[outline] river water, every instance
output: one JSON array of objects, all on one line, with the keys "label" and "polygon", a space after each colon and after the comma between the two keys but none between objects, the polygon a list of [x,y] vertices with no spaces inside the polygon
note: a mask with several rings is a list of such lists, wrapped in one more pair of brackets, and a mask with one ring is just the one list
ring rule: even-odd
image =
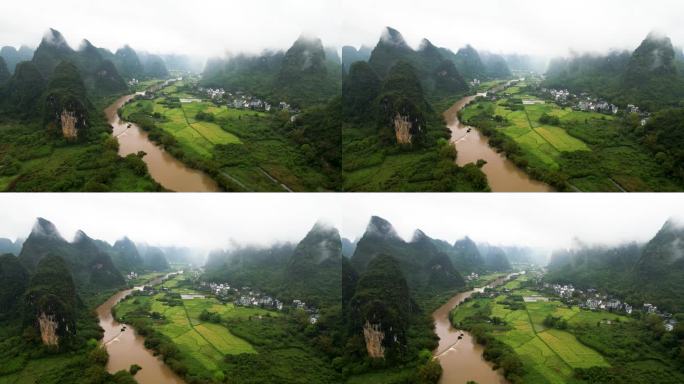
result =
[{"label": "river water", "polygon": [[105,109],[105,114],[109,123],[113,128],[113,134],[119,142],[119,156],[125,156],[143,151],[147,154],[143,157],[152,178],[168,190],[180,192],[216,192],[221,190],[215,181],[203,172],[190,168],[150,141],[147,133],[135,124],[123,121],[118,114],[118,109],[136,95],[126,95],[118,99],[111,105]]},{"label": "river water", "polygon": [[[481,384],[505,384],[509,382],[497,371],[493,370],[492,364],[486,361],[482,356],[484,348],[476,342],[470,333],[453,328],[449,319],[449,313],[465,300],[475,293],[484,291],[484,287],[460,293],[451,298],[447,303],[433,312],[436,333],[440,338],[438,347],[433,353],[434,357],[439,360],[443,370],[439,384],[464,384],[471,380]],[[494,287],[502,284],[513,275],[497,279],[486,287]],[[457,338],[462,335],[461,340]]]},{"label": "river water", "polygon": [[[134,291],[143,288],[138,287],[116,293],[96,309],[100,325],[104,330],[104,336],[102,341],[109,355],[109,360],[106,367],[108,372],[114,373],[120,370],[128,370],[132,364],[137,364],[143,368],[134,376],[138,383],[143,384],[184,384],[185,382],[176,374],[160,359],[154,356],[151,351],[144,347],[144,337],[137,335],[133,328],[126,325],[126,329],[122,331],[124,324],[118,323],[113,317],[111,310],[115,305]],[[149,285],[159,284],[163,278],[150,281]]]},{"label": "river water", "polygon": [[481,134],[476,128],[465,125],[459,121],[458,112],[466,106],[479,95],[463,97],[443,114],[452,133],[451,140],[458,152],[457,163],[460,166],[476,162],[481,159],[487,162],[482,169],[486,175],[490,186],[493,192],[549,192],[553,190],[547,184],[533,180],[502,153],[498,153],[488,144],[488,138]]}]

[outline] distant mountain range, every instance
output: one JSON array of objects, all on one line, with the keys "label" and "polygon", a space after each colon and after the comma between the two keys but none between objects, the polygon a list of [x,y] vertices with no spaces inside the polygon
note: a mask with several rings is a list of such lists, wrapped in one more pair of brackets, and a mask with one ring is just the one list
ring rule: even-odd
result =
[{"label": "distant mountain range", "polygon": [[110,289],[125,286],[123,275],[129,272],[164,271],[169,270],[169,265],[162,251],[157,248],[149,248],[143,257],[139,255],[137,247],[127,237],[116,242],[113,246],[104,241],[91,238],[82,231],[78,231],[71,242],[64,239],[54,224],[44,218],[38,218],[35,223],[31,232],[26,240],[13,243],[5,239],[0,239],[0,243],[3,247],[0,252],[16,251],[16,259],[29,274],[33,274],[43,258],[49,255],[62,259],[73,278],[76,288],[81,295],[90,296]]}]

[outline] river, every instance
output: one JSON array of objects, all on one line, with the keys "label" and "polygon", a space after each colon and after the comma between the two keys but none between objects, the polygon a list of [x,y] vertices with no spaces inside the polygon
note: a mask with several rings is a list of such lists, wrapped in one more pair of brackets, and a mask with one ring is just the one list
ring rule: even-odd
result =
[{"label": "river", "polygon": [[[132,364],[137,364],[143,368],[134,376],[139,384],[186,384],[183,380],[176,374],[160,359],[154,356],[151,351],[144,347],[144,337],[137,335],[134,329],[126,324],[126,329],[122,331],[124,325],[116,321],[113,317],[111,310],[115,305],[136,290],[142,289],[141,286],[116,293],[96,309],[99,320],[99,324],[104,330],[104,336],[102,341],[109,355],[109,360],[106,367],[108,372],[114,373],[120,370],[128,370]],[[158,278],[148,283],[148,285],[155,285],[160,283],[163,278]]]},{"label": "river", "polygon": [[113,134],[119,142],[119,156],[125,156],[143,151],[147,154],[143,157],[152,178],[168,190],[180,192],[217,192],[221,190],[216,182],[205,173],[188,167],[148,139],[147,133],[136,125],[122,120],[118,114],[118,109],[137,95],[133,94],[121,97],[104,110],[109,124],[113,127]]},{"label": "river", "polygon": [[[433,312],[436,333],[440,338],[438,347],[432,354],[440,361],[443,371],[439,384],[464,384],[470,380],[483,384],[506,384],[509,382],[497,371],[493,370],[492,364],[483,359],[484,348],[476,342],[470,333],[453,328],[449,319],[450,312],[461,303],[475,293],[484,291],[484,287],[460,293],[451,298],[448,302]],[[497,279],[485,287],[494,287],[502,284],[514,275],[511,275]],[[457,338],[462,335],[461,340]]]},{"label": "river", "polygon": [[498,152],[489,146],[489,140],[475,128],[461,123],[458,117],[458,112],[466,106],[479,95],[463,97],[443,114],[452,133],[451,140],[458,151],[457,164],[461,166],[471,163],[475,163],[481,159],[487,162],[482,169],[486,175],[490,186],[493,192],[548,192],[552,191],[551,187],[544,183],[532,179],[503,154]]}]

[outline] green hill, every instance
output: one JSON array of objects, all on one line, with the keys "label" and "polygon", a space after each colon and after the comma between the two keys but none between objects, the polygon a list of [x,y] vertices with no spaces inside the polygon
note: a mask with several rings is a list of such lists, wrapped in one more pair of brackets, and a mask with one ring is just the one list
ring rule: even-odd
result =
[{"label": "green hill", "polygon": [[133,271],[137,272],[143,270],[144,266],[144,261],[140,255],[136,246],[127,236],[121,239],[116,241],[112,247],[112,260],[119,270],[123,272],[129,272]]},{"label": "green hill", "polygon": [[284,291],[289,297],[310,302],[318,306],[333,306],[339,304],[341,295],[341,271],[342,245],[338,230],[325,224],[317,223],[296,246],[286,266],[284,281]]},{"label": "green hill", "polygon": [[341,60],[343,68],[344,73],[348,73],[350,69],[352,64],[359,61],[367,62],[370,58],[372,50],[369,46],[362,46],[358,49],[352,46],[342,46],[342,55]]},{"label": "green hill", "polygon": [[46,91],[44,111],[44,123],[48,131],[70,140],[82,139],[86,137],[88,128],[90,124],[89,114],[93,107],[88,100],[85,86],[75,65],[67,61],[61,61],[54,70]]},{"label": "green hill", "polygon": [[109,255],[99,250],[96,244],[84,232],[79,232],[72,243],[66,241],[59,233],[54,224],[42,218],[38,218],[18,257],[23,266],[31,273],[35,273],[41,260],[48,255],[55,255],[63,259],[73,278],[79,292],[86,296],[95,295],[100,292],[124,286],[125,282],[121,274],[114,266]]},{"label": "green hill", "polygon": [[16,48],[9,46],[5,46],[0,49],[0,57],[2,57],[6,63],[9,71],[12,75],[14,73],[17,64],[23,61],[30,61],[34,54],[34,50],[23,45],[17,50]]},{"label": "green hill", "polygon": [[451,96],[467,91],[468,87],[456,66],[449,64],[448,58],[444,56],[441,49],[436,47],[427,39],[423,40],[419,49],[415,51],[406,43],[400,32],[388,26],[372,52],[368,62],[379,77],[383,79],[389,75],[391,70],[397,63],[404,62],[409,64],[414,68],[422,86],[425,90],[427,95],[438,97]]},{"label": "green hill", "polygon": [[144,75],[144,68],[135,50],[133,50],[130,46],[126,45],[123,47],[118,49],[115,53],[115,62],[119,71],[123,77],[131,79],[132,78],[142,78]]},{"label": "green hill", "polygon": [[375,358],[383,358],[390,362],[395,362],[405,355],[407,351],[407,336],[413,309],[408,285],[397,260],[391,256],[382,254],[373,258],[359,278],[349,305],[352,333],[363,336],[366,349],[369,356]]},{"label": "green hill", "polygon": [[0,56],[0,85],[4,84],[6,82],[10,79],[11,75],[11,74],[8,69],[7,65],[4,59]]},{"label": "green hill", "polygon": [[75,335],[77,331],[76,323],[78,306],[78,298],[75,285],[65,261],[60,257],[53,254],[49,254],[39,260],[25,296],[25,324],[32,325],[45,345],[59,347]]},{"label": "green hill", "polygon": [[34,117],[41,108],[42,95],[46,87],[46,81],[32,62],[22,62],[17,65],[15,73],[9,80],[4,87],[0,87],[0,92],[4,95],[0,101],[0,106],[7,115],[13,115],[22,118]]},{"label": "green hill", "polygon": [[145,268],[149,270],[156,271],[166,271],[170,270],[170,266],[163,251],[156,247],[148,247],[142,257],[143,259]]},{"label": "green hill", "polygon": [[28,286],[29,278],[28,272],[21,264],[15,255],[9,254],[0,255],[0,320],[6,315],[11,316],[21,303],[22,298]]},{"label": "green hill", "polygon": [[407,242],[400,238],[390,223],[382,218],[375,216],[371,219],[363,236],[358,242],[354,254],[351,259],[351,264],[359,274],[363,273],[374,258],[379,255],[390,255],[397,260],[411,290],[418,300],[428,299],[436,294],[458,289],[466,285],[460,273],[456,270],[446,254],[439,251],[432,240],[421,231],[417,231],[411,242]]},{"label": "green hill", "polygon": [[464,271],[480,273],[485,271],[486,269],[485,261],[480,252],[475,242],[468,237],[462,239],[457,241],[453,244],[453,254],[450,256],[453,264]]}]

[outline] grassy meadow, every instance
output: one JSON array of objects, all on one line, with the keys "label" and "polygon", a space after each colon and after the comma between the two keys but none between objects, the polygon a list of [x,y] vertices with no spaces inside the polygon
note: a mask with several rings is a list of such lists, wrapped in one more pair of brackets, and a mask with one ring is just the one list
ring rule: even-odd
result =
[{"label": "grassy meadow", "polygon": [[[182,81],[164,88],[154,100],[135,100],[123,107],[122,116],[125,120],[134,121],[149,131],[160,130],[159,134],[150,134],[152,139],[160,143],[175,156],[192,166],[205,170],[227,189],[239,191],[259,191],[282,192],[288,188],[295,191],[316,191],[326,184],[326,176],[316,169],[308,165],[305,154],[280,131],[285,118],[277,112],[267,113],[249,110],[228,108],[224,105],[217,106],[211,101],[199,99],[197,95],[191,94],[186,82]],[[197,118],[200,113],[212,115],[211,121]],[[179,99],[192,99],[197,101],[180,102]]]},{"label": "grassy meadow", "polygon": [[[189,382],[221,383],[227,377],[231,377],[231,383],[245,383],[253,384],[266,382],[303,383],[315,382],[326,383],[338,382],[337,374],[326,360],[314,349],[297,319],[301,317],[299,313],[280,312],[253,307],[238,307],[230,303],[223,303],[211,296],[184,300],[180,298],[180,294],[198,294],[183,274],[162,283],[158,292],[151,296],[141,295],[132,296],[121,302],[114,309],[115,316],[126,324],[131,324],[137,331],[145,336],[146,346],[161,354],[167,364]],[[211,320],[202,320],[202,313],[212,313]],[[308,318],[304,320],[308,327]]]},{"label": "grassy meadow", "polygon": [[[559,301],[537,302],[528,302],[520,309],[511,309],[506,300],[509,295],[539,295],[538,292],[520,288],[521,278],[507,283],[504,287],[512,291],[508,294],[502,294],[492,299],[486,298],[477,298],[460,305],[451,315],[452,323],[457,325],[467,323],[469,318],[488,312],[490,318],[499,318],[505,326],[494,327],[490,335],[509,346],[521,360],[525,374],[522,379],[526,383],[572,383],[575,368],[610,367],[609,362],[600,353],[580,342],[573,333],[575,329],[594,327],[599,323],[609,319],[614,323],[625,323],[630,321],[627,317],[603,311],[599,312],[583,310],[575,306],[570,308]],[[543,320],[549,315],[566,320],[568,325],[567,330],[546,327]]]},{"label": "grassy meadow", "polygon": [[[561,107],[554,103],[542,100],[528,91],[528,83],[522,82],[501,92],[496,102],[484,99],[471,104],[460,113],[462,121],[484,130],[489,136],[496,135],[495,146],[505,152],[519,166],[536,178],[554,184],[557,188],[584,192],[657,191],[675,191],[682,187],[666,176],[663,170],[642,144],[625,132],[625,124],[620,117],[592,112],[585,112]],[[558,124],[543,124],[539,121],[543,114],[558,118]]]},{"label": "grassy meadow", "polygon": [[[212,298],[167,301],[167,293],[159,293],[153,296],[139,296],[131,297],[123,301],[116,306],[116,315],[124,321],[129,317],[141,312],[149,312],[160,319],[154,327],[164,335],[170,338],[180,351],[190,372],[199,372],[203,370],[217,373],[225,355],[232,354],[257,353],[252,345],[246,341],[232,334],[228,328],[220,324],[201,321],[200,314],[205,310],[220,314],[222,318],[231,319],[235,318],[244,319],[260,316],[275,316],[275,313],[260,309],[236,307],[231,304],[223,304]],[[175,293],[197,293],[188,289],[175,289],[175,282],[177,278],[163,284]]]}]

